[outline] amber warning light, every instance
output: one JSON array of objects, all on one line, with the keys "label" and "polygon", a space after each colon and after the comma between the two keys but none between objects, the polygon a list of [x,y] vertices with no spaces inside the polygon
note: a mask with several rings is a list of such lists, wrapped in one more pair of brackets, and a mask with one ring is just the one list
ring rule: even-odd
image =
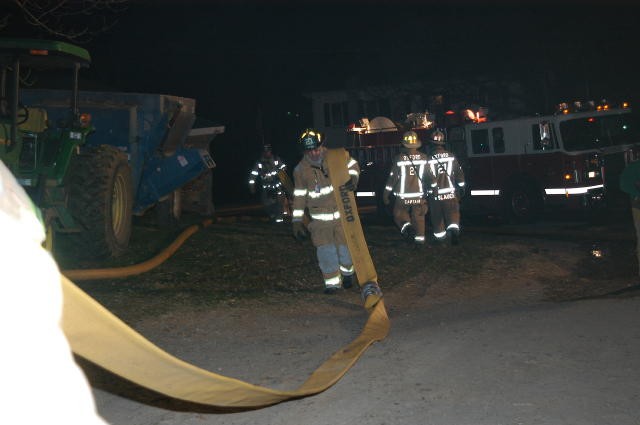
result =
[{"label": "amber warning light", "polygon": [[80,115],[80,120],[81,126],[85,128],[89,126],[91,121],[91,115],[87,113],[84,113]]},{"label": "amber warning light", "polygon": [[48,50],[40,49],[31,49],[30,52],[31,55],[44,56],[48,55]]}]

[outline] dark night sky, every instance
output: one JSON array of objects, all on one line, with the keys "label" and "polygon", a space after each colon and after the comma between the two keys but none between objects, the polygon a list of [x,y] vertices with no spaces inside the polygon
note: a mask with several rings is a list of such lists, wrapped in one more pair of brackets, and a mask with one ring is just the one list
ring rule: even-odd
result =
[{"label": "dark night sky", "polygon": [[577,2],[509,7],[504,4],[457,2],[450,6],[413,2],[378,3],[358,2],[266,2],[262,5],[251,2],[214,2],[162,1],[152,7],[140,2],[134,3],[110,32],[99,36],[89,45],[94,58],[92,73],[104,84],[123,90],[163,91],[197,98],[202,110],[225,119],[232,108],[289,108],[301,93],[311,90],[341,88],[349,79],[372,83],[417,79],[434,79],[454,75],[463,77],[476,74],[505,75],[531,79],[550,72],[557,83],[558,97],[572,96],[583,97],[588,84],[592,96],[605,96],[601,91],[625,92],[626,81],[637,74],[631,65],[639,38],[639,8],[607,1],[599,5]]},{"label": "dark night sky", "polygon": [[[84,75],[94,88],[146,92],[158,92],[196,98],[199,116],[227,125],[227,133],[214,143],[213,151],[217,162],[237,161],[243,183],[245,170],[255,158],[242,152],[247,149],[257,154],[260,141],[255,127],[258,108],[262,111],[265,138],[275,146],[290,163],[296,160],[295,151],[285,149],[295,141],[285,139],[310,124],[308,103],[301,94],[314,90],[341,89],[348,81],[373,84],[418,80],[430,80],[453,76],[464,78],[474,75],[507,76],[529,82],[547,78],[551,84],[551,102],[579,98],[623,97],[631,100],[640,99],[636,59],[640,37],[640,6],[617,2],[517,2],[517,7],[505,2],[458,1],[445,3],[408,1],[384,2],[346,1],[340,2],[322,1],[169,1],[158,0],[154,2],[133,2],[110,31],[99,35],[84,46],[90,50],[93,58],[92,69]],[[300,118],[288,116],[287,111],[299,112]],[[15,26],[3,31],[8,36]]]}]

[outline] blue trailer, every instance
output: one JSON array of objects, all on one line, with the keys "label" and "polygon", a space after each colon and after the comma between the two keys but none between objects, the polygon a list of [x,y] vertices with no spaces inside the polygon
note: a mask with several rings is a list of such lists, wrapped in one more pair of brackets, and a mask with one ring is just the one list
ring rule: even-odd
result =
[{"label": "blue trailer", "polygon": [[[83,120],[90,123],[92,130],[87,134],[85,143],[77,147],[80,161],[70,164],[69,185],[66,195],[76,199],[86,197],[90,192],[92,197],[115,196],[125,200],[111,206],[113,218],[106,221],[113,223],[115,238],[107,238],[106,242],[93,249],[96,238],[102,241],[101,230],[91,229],[90,217],[82,218],[83,210],[92,209],[90,200],[79,204],[69,199],[69,210],[59,207],[53,221],[54,231],[77,235],[96,256],[117,255],[126,249],[131,227],[131,215],[143,215],[153,207],[161,224],[172,224],[178,220],[182,210],[192,210],[204,215],[213,215],[211,172],[215,164],[209,152],[209,145],[215,136],[224,132],[224,126],[192,128],[196,120],[194,99],[161,94],[79,91],[77,102]],[[26,90],[21,91],[21,102],[31,111],[44,111],[49,128],[55,128],[68,118],[71,92],[62,90]],[[112,157],[111,162],[116,161],[114,155],[126,157],[127,169],[113,177],[113,191],[125,193],[108,195],[94,188],[112,177],[104,176],[96,185],[94,172],[104,167],[88,165],[95,154]],[[95,224],[100,228],[106,225],[102,220]],[[106,206],[102,203],[95,210],[102,210]],[[127,198],[131,198],[131,206],[127,205]],[[74,174],[73,169],[82,169]],[[81,186],[74,190],[73,186]]]}]

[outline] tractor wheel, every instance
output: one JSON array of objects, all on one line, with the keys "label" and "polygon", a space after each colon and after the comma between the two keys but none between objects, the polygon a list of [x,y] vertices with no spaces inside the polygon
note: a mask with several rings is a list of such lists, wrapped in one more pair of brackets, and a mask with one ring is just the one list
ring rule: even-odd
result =
[{"label": "tractor wheel", "polygon": [[103,145],[92,149],[88,152],[77,155],[73,158],[68,183],[68,203],[71,214],[81,229],[73,238],[84,252],[93,258],[102,258],[110,256],[118,256],[124,253],[128,246],[132,228],[132,212],[133,200],[131,171],[125,154],[111,146]]},{"label": "tractor wheel", "polygon": [[174,227],[178,225],[182,214],[182,193],[181,189],[177,189],[168,195],[167,198],[158,202],[155,208],[156,220],[159,227]]}]

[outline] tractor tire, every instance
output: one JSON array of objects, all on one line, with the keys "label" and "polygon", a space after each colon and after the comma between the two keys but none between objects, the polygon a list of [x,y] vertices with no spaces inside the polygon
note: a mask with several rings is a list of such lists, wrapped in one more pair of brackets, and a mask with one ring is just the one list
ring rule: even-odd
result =
[{"label": "tractor tire", "polygon": [[124,253],[128,247],[132,229],[132,215],[133,199],[132,176],[126,155],[113,146],[102,145],[73,157],[70,167],[70,174],[67,182],[68,204],[71,215],[81,229],[80,233],[71,234],[81,253],[93,258],[115,257]]},{"label": "tractor tire", "polygon": [[165,228],[178,227],[182,214],[182,193],[181,189],[177,189],[168,195],[167,198],[160,201],[156,204],[155,209],[156,221],[158,226]]}]

